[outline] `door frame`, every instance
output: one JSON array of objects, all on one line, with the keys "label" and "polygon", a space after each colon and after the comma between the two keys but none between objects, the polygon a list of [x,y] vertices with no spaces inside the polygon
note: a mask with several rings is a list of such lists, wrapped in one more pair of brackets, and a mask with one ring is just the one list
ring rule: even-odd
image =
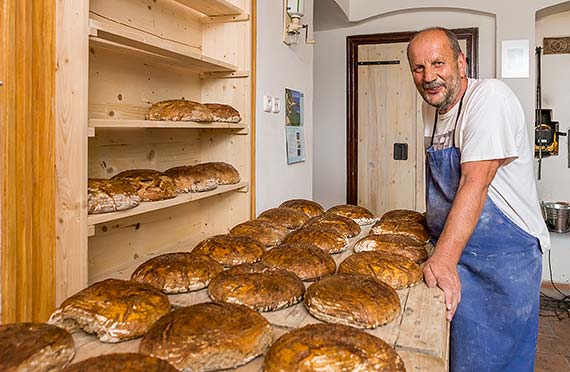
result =
[{"label": "door frame", "polygon": [[[357,204],[358,200],[357,189],[358,191],[358,64],[358,48],[360,45],[375,44],[386,44],[406,42],[410,41],[417,31],[403,32],[347,36],[347,43],[347,159],[347,204]],[[461,40],[465,40],[467,45],[466,56],[468,62],[467,71],[469,77],[478,78],[478,27],[471,28],[449,29]]]}]

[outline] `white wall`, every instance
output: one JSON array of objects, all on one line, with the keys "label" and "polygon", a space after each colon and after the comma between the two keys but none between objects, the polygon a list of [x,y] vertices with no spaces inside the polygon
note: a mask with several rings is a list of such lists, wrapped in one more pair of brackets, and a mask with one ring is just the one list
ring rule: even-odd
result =
[{"label": "white wall", "polygon": [[[349,5],[348,19],[354,22],[352,26],[315,32],[316,45],[315,52],[315,131],[314,193],[313,198],[326,206],[346,202],[346,36],[352,35],[416,30],[435,25],[439,25],[450,28],[479,27],[480,37],[479,76],[483,78],[500,76],[500,49],[502,40],[528,39],[531,47],[529,52],[530,64],[530,77],[526,79],[504,79],[522,102],[530,133],[533,129],[535,98],[535,74],[534,45],[541,37],[535,30],[535,17],[538,10],[560,3],[560,1],[539,0],[529,1],[503,0],[480,0],[476,2],[464,0],[431,0],[428,5],[424,0],[403,0],[396,2],[369,0],[352,0]],[[544,180],[539,183],[540,199],[558,199],[570,201],[570,176],[564,162],[566,158],[564,154],[557,159],[548,159],[543,164]],[[570,283],[570,237],[552,233],[552,246],[554,281]],[[552,86],[566,91],[544,91],[544,106],[558,104],[560,108],[554,107],[556,120],[560,120],[562,129],[568,128],[568,96],[568,83],[560,83],[562,76],[568,76],[561,63],[558,68],[560,72],[552,81]],[[539,28],[545,33],[547,20],[554,20],[558,36],[570,36],[570,21],[562,13],[539,20]],[[547,259],[543,277],[548,278]],[[554,177],[562,181],[555,185]]]},{"label": "white wall", "polygon": [[[256,205],[257,213],[276,206],[283,201],[290,198],[312,198],[313,140],[313,46],[304,44],[304,33],[299,45],[288,47],[282,42],[283,12],[283,0],[262,0],[257,2],[257,46],[256,113],[257,117],[256,134]],[[287,165],[285,134],[284,93],[285,87],[304,92],[306,162]],[[280,98],[282,105],[281,112],[277,114],[263,112],[262,95],[267,95]],[[302,22],[313,25],[313,0],[305,0],[305,15]]]},{"label": "white wall", "polygon": [[[566,132],[570,127],[570,75],[567,70],[570,65],[570,54],[560,54],[556,55],[544,55],[542,59],[542,107],[553,109],[553,120],[559,121],[559,130]],[[561,137],[559,156],[547,158],[542,163],[542,178],[538,183],[538,189],[542,200],[549,201],[570,201],[570,169],[568,168],[567,137]],[[570,283],[570,235],[564,234],[551,233],[552,249],[550,253],[551,257],[553,276],[554,281],[559,282]],[[538,19],[536,23],[536,39],[537,45],[542,45],[543,37],[570,36],[570,12],[564,12]],[[543,264],[544,278],[548,278],[548,261],[546,258]]]},{"label": "white wall", "polygon": [[375,18],[367,22],[360,23],[352,27],[320,32],[315,32],[316,45],[314,74],[315,78],[315,139],[314,148],[315,158],[313,179],[314,199],[326,207],[346,202],[346,36],[353,35],[407,31],[414,31],[437,24],[451,28],[478,27],[480,43],[479,58],[479,77],[493,77],[495,73],[494,65],[495,55],[494,43],[495,37],[495,18],[489,15],[449,10],[421,10],[413,12],[406,11]]}]

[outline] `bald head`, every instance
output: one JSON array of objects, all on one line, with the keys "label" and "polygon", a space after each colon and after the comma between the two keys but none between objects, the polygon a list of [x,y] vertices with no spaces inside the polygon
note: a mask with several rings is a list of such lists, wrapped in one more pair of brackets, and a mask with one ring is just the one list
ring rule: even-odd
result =
[{"label": "bald head", "polygon": [[431,27],[420,31],[415,34],[410,41],[407,48],[407,56],[409,61],[410,55],[410,49],[413,43],[418,39],[438,37],[444,37],[447,39],[448,45],[452,51],[454,58],[458,58],[462,51],[459,44],[458,40],[455,34],[448,29],[441,27]]}]

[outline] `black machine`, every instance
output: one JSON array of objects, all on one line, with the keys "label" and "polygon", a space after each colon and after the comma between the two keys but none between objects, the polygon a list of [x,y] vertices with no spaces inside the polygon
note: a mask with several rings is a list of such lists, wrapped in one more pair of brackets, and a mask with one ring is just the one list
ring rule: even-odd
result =
[{"label": "black machine", "polygon": [[[559,122],[555,121],[552,121],[552,109],[543,109],[541,106],[541,65],[542,47],[537,47],[535,50],[537,58],[537,74],[535,124],[535,138],[534,149],[535,155],[538,159],[538,179],[541,180],[541,172],[542,158],[551,156],[552,155],[558,155],[559,149],[559,136],[567,136],[567,133],[559,132]],[[570,159],[569,161],[569,168],[570,166]]]}]

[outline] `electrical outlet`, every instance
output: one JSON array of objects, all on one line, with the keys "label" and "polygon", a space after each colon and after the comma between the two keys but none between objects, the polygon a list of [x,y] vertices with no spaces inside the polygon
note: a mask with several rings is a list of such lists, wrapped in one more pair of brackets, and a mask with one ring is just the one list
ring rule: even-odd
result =
[{"label": "electrical outlet", "polygon": [[266,112],[270,112],[272,111],[273,101],[271,96],[264,95],[263,98],[263,110]]},{"label": "electrical outlet", "polygon": [[272,112],[275,113],[279,113],[280,111],[281,106],[280,102],[280,98],[278,97],[274,97],[273,102]]}]

